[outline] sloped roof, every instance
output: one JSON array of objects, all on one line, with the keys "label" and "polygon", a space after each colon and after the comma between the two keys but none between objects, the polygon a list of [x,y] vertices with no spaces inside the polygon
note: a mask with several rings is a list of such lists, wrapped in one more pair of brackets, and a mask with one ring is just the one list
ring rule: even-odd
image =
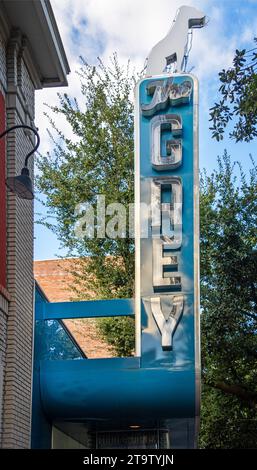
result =
[{"label": "sloped roof", "polygon": [[35,87],[40,88],[59,86],[65,86],[68,84],[67,79],[67,75],[70,71],[68,62],[55,18],[51,5],[49,0],[0,0],[1,9],[4,15],[5,28],[8,33],[12,28],[20,29],[22,33],[28,40],[34,68],[36,69],[38,77]]}]

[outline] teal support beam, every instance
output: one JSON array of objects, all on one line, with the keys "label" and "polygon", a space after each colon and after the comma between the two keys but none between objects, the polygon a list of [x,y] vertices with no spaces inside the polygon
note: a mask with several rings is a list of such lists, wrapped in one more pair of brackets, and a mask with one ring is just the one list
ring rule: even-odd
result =
[{"label": "teal support beam", "polygon": [[114,299],[110,300],[103,300],[87,301],[71,302],[39,303],[36,307],[36,319],[39,320],[76,319],[74,318],[92,318],[109,317],[132,316],[134,315],[134,303],[133,299]]}]

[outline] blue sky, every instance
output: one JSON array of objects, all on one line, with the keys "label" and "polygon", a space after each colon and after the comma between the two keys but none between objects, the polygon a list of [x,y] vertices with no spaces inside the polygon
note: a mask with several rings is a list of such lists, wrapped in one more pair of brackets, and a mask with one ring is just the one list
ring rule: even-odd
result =
[{"label": "blue sky", "polygon": [[[206,167],[209,172],[216,166],[216,156],[222,154],[225,147],[234,160],[240,160],[246,170],[249,166],[249,152],[256,158],[256,143],[236,144],[227,138],[220,143],[213,141],[209,130],[208,111],[217,97],[218,81],[218,72],[223,68],[230,67],[235,48],[253,48],[253,37],[257,35],[257,0],[187,0],[185,2],[178,0],[121,0],[51,0],[53,8],[71,69],[71,73],[68,77],[69,87],[65,89],[54,89],[38,91],[36,98],[36,121],[41,137],[41,154],[52,150],[47,132],[48,122],[44,115],[45,107],[44,103],[54,104],[58,102],[57,92],[65,92],[80,99],[80,81],[75,72],[79,69],[79,56],[82,55],[89,63],[94,63],[99,55],[106,63],[114,51],[118,53],[120,62],[126,63],[129,58],[137,70],[141,70],[152,46],[165,36],[170,27],[177,9],[184,4],[195,6],[203,11],[209,19],[208,25],[203,29],[193,31],[193,47],[190,55],[188,67],[199,78],[200,104],[200,120],[199,124],[200,148],[200,168]],[[35,223],[35,259],[51,259],[65,254],[65,250],[60,250],[60,243],[49,230]],[[67,136],[72,137],[71,129],[64,120],[58,119],[59,126]],[[44,207],[36,200],[35,205],[35,220],[39,219],[37,213],[44,213]],[[39,200],[43,196],[38,194]]]}]

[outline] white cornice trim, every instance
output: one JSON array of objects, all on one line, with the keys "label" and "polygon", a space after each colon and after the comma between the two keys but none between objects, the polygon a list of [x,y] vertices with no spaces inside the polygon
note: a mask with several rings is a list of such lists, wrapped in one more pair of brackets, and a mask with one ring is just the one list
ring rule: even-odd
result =
[{"label": "white cornice trim", "polygon": [[[46,35],[46,40],[52,53],[53,49],[56,52],[51,54],[55,64],[59,76],[58,78],[60,82],[64,85],[68,84],[66,77],[70,70],[65,52],[62,43],[59,33],[51,6],[49,0],[38,0],[34,5],[38,15],[40,21],[45,31],[49,31]],[[50,79],[42,81],[44,86],[49,82],[51,83]]]},{"label": "white cornice trim", "polygon": [[[8,42],[13,28],[20,28],[23,37],[27,37],[26,47],[24,47],[24,59],[30,71],[36,89],[45,87],[64,86],[68,84],[67,79],[67,75],[70,71],[69,65],[67,59],[58,28],[51,5],[49,0],[28,0],[25,2],[24,13],[18,0],[0,0],[0,24],[2,36]],[[40,36],[41,49],[37,49],[37,31]]]},{"label": "white cornice trim", "polygon": [[38,72],[40,69],[35,59],[30,46],[28,39],[24,36],[22,38],[22,56],[27,67],[33,83],[35,87],[35,89],[41,89],[42,87],[43,79],[39,74]]}]

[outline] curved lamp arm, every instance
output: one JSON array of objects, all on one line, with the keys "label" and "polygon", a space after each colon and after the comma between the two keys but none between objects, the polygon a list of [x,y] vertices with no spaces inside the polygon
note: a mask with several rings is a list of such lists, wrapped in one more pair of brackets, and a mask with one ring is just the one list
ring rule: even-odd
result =
[{"label": "curved lamp arm", "polygon": [[36,145],[35,146],[27,155],[25,159],[25,167],[27,167],[29,157],[34,153],[36,152],[40,144],[40,137],[36,129],[33,128],[27,125],[16,125],[7,129],[2,133],[0,135],[0,139],[10,132],[16,129],[20,128],[27,129],[33,132],[37,139]]},{"label": "curved lamp arm", "polygon": [[0,135],[0,139],[10,132],[16,129],[20,128],[27,129],[34,133],[37,139],[36,145],[34,147],[26,156],[24,166],[21,171],[21,175],[13,177],[6,178],[6,184],[9,190],[13,192],[23,199],[28,199],[30,200],[34,198],[32,183],[29,173],[29,170],[27,166],[29,157],[38,149],[40,142],[40,138],[37,130],[29,126],[25,125],[16,125],[7,129],[2,133]]}]

